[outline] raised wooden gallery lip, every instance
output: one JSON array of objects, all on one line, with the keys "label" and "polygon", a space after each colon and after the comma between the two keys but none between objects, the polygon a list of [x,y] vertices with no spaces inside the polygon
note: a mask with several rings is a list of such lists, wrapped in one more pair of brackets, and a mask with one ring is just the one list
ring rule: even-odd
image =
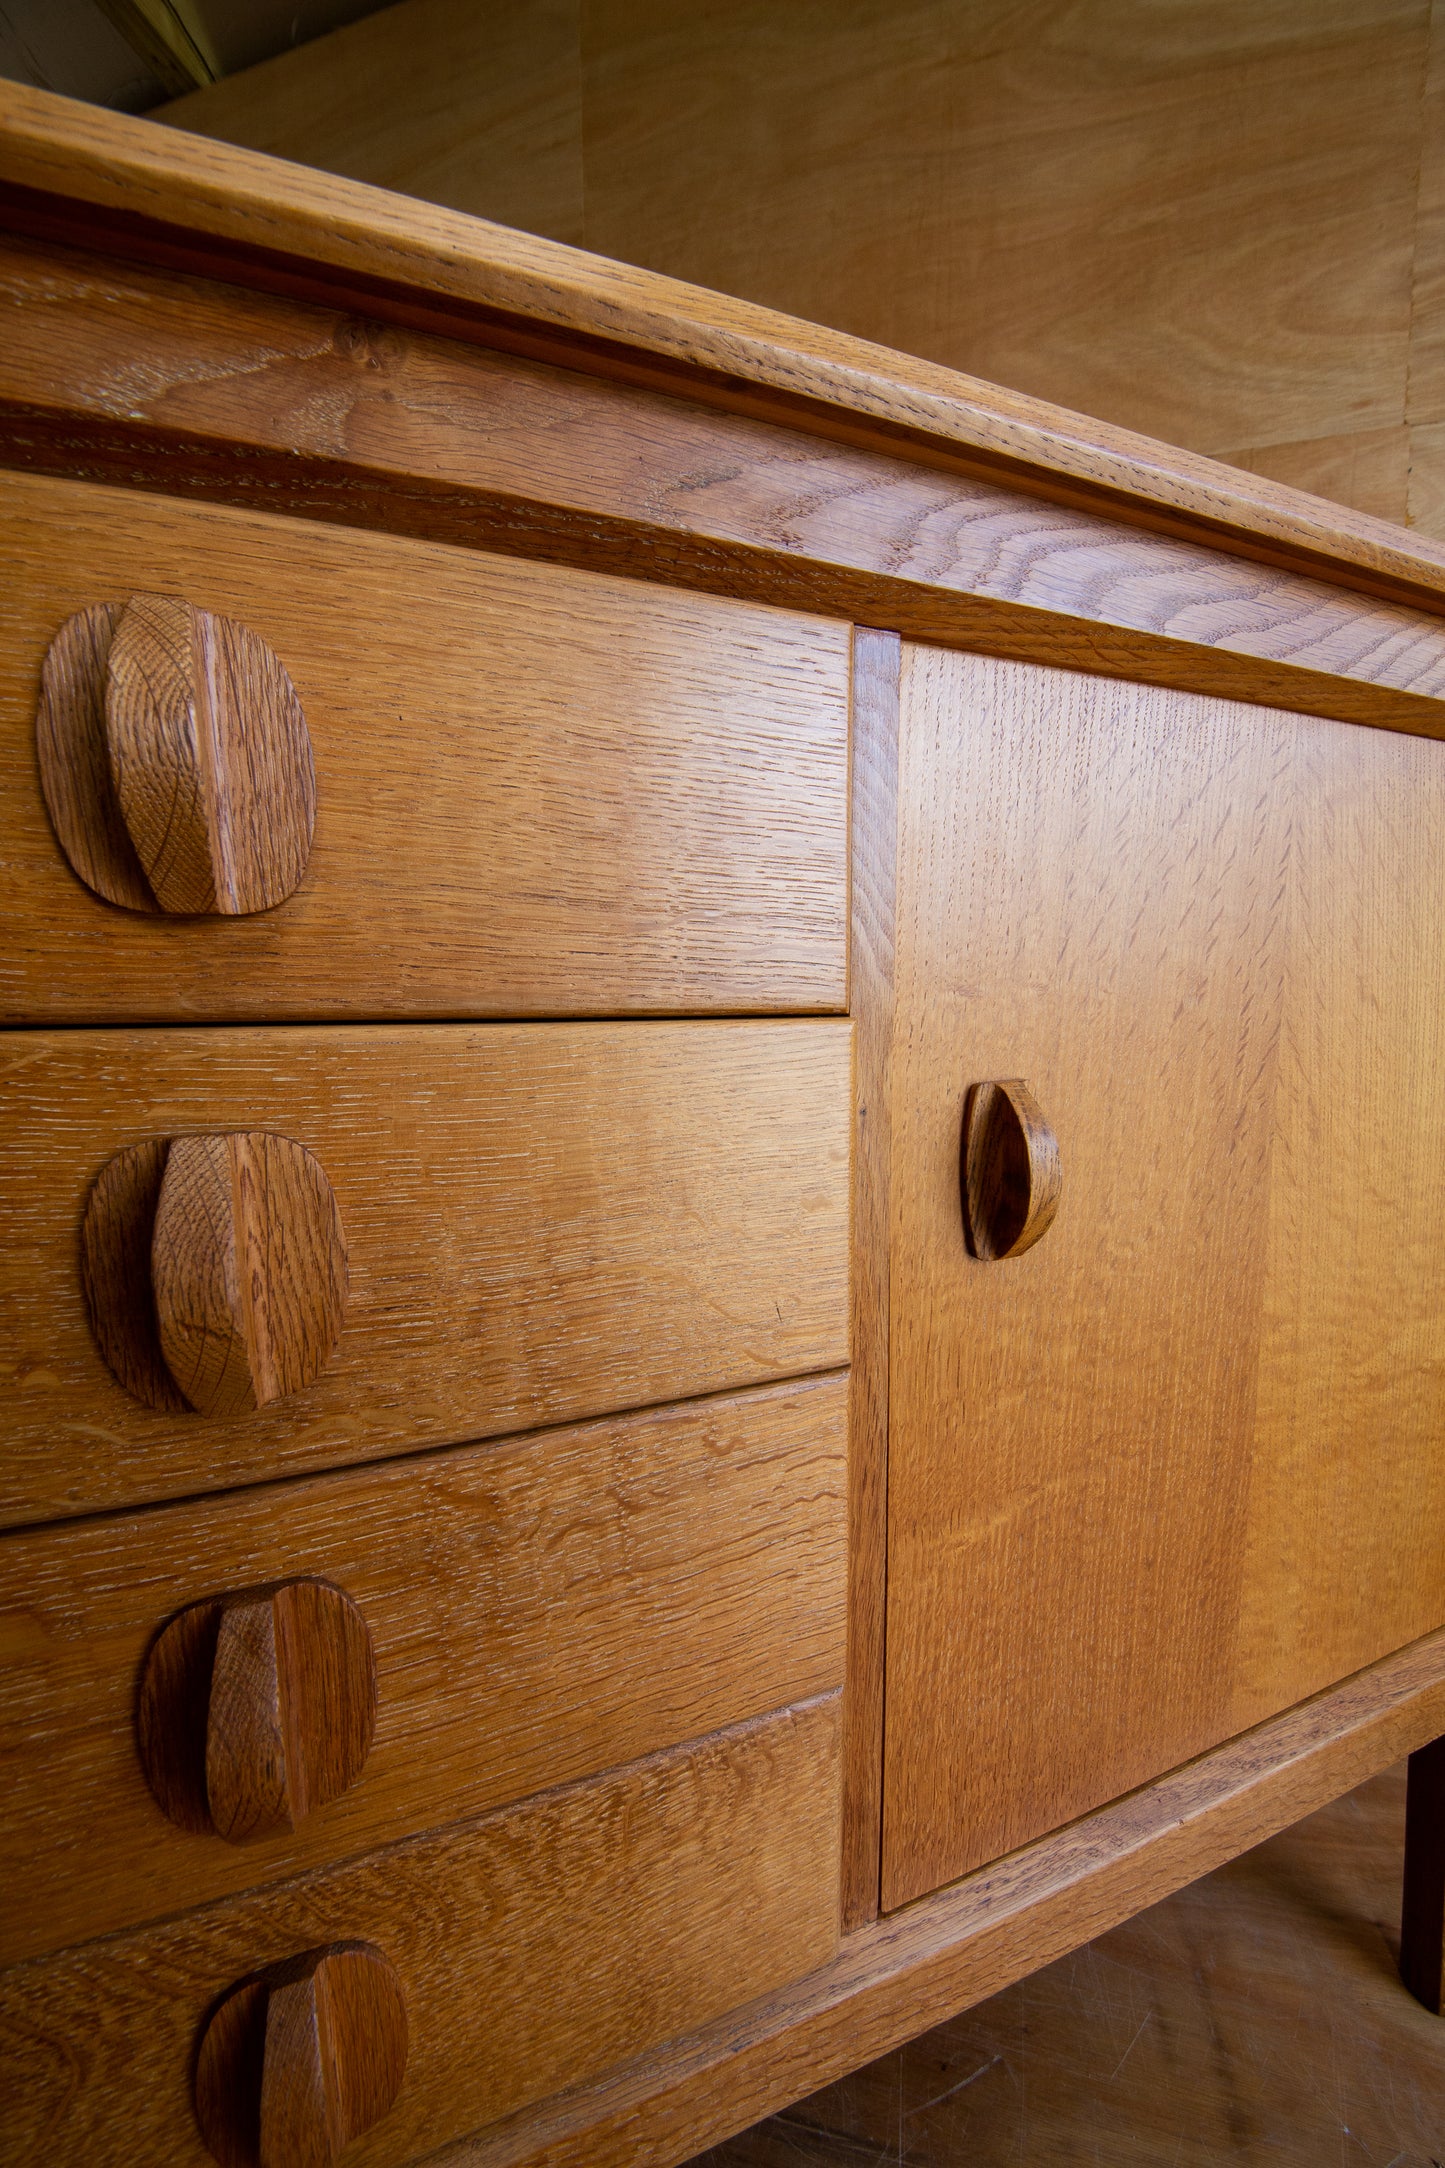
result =
[{"label": "raised wooden gallery lip", "polygon": [[276,290],[344,293],[372,311],[496,345],[518,344],[576,367],[631,374],[821,433],[886,444],[920,458],[986,472],[1063,501],[1091,504],[1143,525],[1212,538],[1271,561],[1306,565],[1335,581],[1445,611],[1445,548],[1386,522],[882,346],[472,216],[10,82],[0,82],[0,211],[15,227],[95,244]]}]

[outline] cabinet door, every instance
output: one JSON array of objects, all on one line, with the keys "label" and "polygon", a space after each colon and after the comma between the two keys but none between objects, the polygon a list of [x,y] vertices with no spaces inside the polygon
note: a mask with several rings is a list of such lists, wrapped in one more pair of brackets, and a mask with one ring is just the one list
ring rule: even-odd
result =
[{"label": "cabinet door", "polygon": [[[900,754],[884,1903],[894,1906],[1089,1810],[1439,1625],[1445,1617],[1445,1261],[1445,746],[1433,741],[964,654],[905,647]],[[983,1263],[966,1252],[960,1203],[960,1128],[968,1086],[989,1079],[1024,1079],[1058,1138],[1064,1179],[1057,1219],[1026,1254]]]}]

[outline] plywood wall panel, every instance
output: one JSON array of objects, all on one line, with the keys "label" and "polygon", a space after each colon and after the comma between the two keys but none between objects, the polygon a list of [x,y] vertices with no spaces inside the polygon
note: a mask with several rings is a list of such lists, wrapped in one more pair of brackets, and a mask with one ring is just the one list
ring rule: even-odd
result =
[{"label": "plywood wall panel", "polygon": [[578,244],[584,240],[581,146],[579,0],[467,0],[405,0],[397,5],[171,103],[161,116],[175,125]]},{"label": "plywood wall panel", "polygon": [[704,0],[685,10],[666,0],[529,0],[515,8],[449,9],[443,0],[402,0],[402,5],[164,109],[173,123],[399,188],[852,331],[1400,520],[1435,517],[1402,473],[1437,454],[1402,431],[1445,418],[1445,11],[1433,0],[1178,0],[977,0]]},{"label": "plywood wall panel", "polygon": [[1216,454],[1229,464],[1401,524],[1408,521],[1413,433],[1402,421],[1375,429],[1348,431],[1322,437],[1221,450]]},{"label": "plywood wall panel", "polygon": [[1426,8],[1369,0],[1301,11],[1289,1],[1163,9],[1133,0],[1092,7],[993,3],[961,9],[944,0],[779,7],[774,0],[713,0],[681,12],[664,0],[600,0],[588,11],[583,54],[587,245],[697,282],[739,292],[1200,450],[1402,422]]}]

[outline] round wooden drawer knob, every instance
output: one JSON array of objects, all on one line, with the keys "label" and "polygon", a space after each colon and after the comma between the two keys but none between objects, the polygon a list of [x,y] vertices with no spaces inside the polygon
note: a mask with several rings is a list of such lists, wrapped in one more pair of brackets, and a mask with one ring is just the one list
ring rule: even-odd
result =
[{"label": "round wooden drawer knob", "polygon": [[965,1105],[961,1162],[961,1186],[966,1238],[970,1254],[981,1260],[997,1260],[1021,1254],[1038,1241],[1051,1225],[1058,1207],[1062,1180],[1058,1142],[1035,1099],[1022,1080],[976,1082],[969,1090]]},{"label": "round wooden drawer knob", "polygon": [[153,1406],[229,1417],[267,1405],[310,1384],[330,1359],[343,1323],[348,1288],[347,1251],[334,1191],[317,1158],[302,1146],[273,1132],[249,1131],[158,1140],[123,1150],[103,1168],[90,1194],[83,1226],[83,1271],[91,1321],[100,1350],[123,1386]]},{"label": "round wooden drawer knob", "polygon": [[287,670],[265,642],[245,627],[174,596],[139,594],[123,605],[99,604],[70,617],[52,642],[43,667],[36,731],[41,784],[54,831],[74,871],[96,894],[133,910],[177,914],[245,915],[277,906],[299,886],[309,857],[315,818],[315,769],[305,717]]},{"label": "round wooden drawer knob", "polygon": [[331,2168],[349,2143],[377,2124],[393,2105],[404,2077],[408,2044],[405,2000],[395,1968],[376,1946],[355,1941],[315,1949],[240,1984],[215,2008],[201,2041],[195,2073],[195,2106],[203,2140],[223,2168]]},{"label": "round wooden drawer knob", "polygon": [[298,1579],[226,1595],[188,1607],[166,1625],[147,1654],[137,1713],[137,1743],[148,1783],[166,1815],[181,1827],[241,1843],[295,1828],[308,1814],[342,1794],[360,1774],[373,1740],[377,1697],[376,1667],[370,1634],[359,1608],[345,1592],[320,1580]]}]

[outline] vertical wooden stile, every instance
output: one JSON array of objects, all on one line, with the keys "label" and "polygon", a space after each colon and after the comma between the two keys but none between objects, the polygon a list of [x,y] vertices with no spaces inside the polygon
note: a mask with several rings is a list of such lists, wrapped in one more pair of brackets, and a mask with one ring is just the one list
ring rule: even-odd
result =
[{"label": "vertical wooden stile", "polygon": [[850,1011],[854,1024],[854,1145],[851,1301],[852,1337],[849,1466],[850,1618],[845,1705],[842,1924],[845,1931],[874,1920],[879,1910],[885,1652],[891,1122],[888,1079],[892,1036],[898,732],[901,640],[893,633],[858,627],[853,644]]}]

